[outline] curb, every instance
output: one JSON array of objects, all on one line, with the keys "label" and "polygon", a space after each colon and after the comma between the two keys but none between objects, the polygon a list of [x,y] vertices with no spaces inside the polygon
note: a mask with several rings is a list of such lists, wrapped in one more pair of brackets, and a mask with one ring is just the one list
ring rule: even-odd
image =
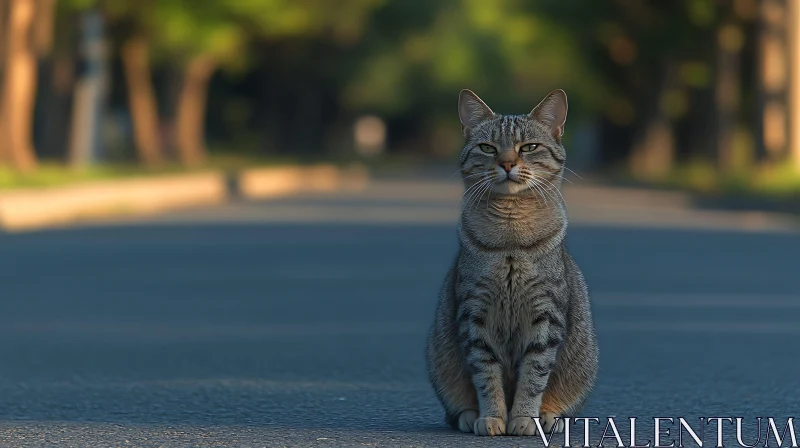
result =
[{"label": "curb", "polygon": [[227,198],[227,189],[224,175],[220,173],[180,175],[151,178],[137,178],[113,181],[94,182],[87,184],[50,189],[25,189],[0,193],[0,228],[11,231],[31,230],[62,225],[86,219],[128,214],[147,214],[187,206],[215,204],[222,202]]},{"label": "curb", "polygon": [[265,199],[309,192],[323,193],[341,191],[354,191],[364,189],[369,181],[368,171],[361,166],[341,168],[332,165],[315,165],[306,167],[296,166],[259,168],[248,169],[232,176],[235,180],[234,185],[230,184],[230,178],[221,172],[176,175],[105,181],[48,189],[17,189],[0,193],[0,230],[11,231],[26,231],[61,226],[85,220],[127,215],[144,215],[193,206],[212,205],[226,202],[237,193],[247,199]]},{"label": "curb", "polygon": [[341,191],[356,191],[363,190],[369,182],[369,175],[367,170],[360,166],[353,166],[346,168],[338,168],[333,165],[315,165],[304,167],[300,166],[257,168],[242,171],[238,178],[238,191],[243,197],[251,199],[262,199],[279,197],[299,193],[327,193]]}]

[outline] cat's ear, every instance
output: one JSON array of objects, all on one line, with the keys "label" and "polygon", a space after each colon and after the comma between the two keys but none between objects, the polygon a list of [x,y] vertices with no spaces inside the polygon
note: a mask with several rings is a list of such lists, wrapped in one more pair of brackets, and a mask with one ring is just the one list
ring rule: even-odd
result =
[{"label": "cat's ear", "polygon": [[530,112],[529,117],[547,126],[551,133],[556,138],[561,138],[564,132],[564,127],[567,115],[568,106],[566,93],[560,89],[556,89],[549,94]]},{"label": "cat's ear", "polygon": [[473,92],[467,89],[460,91],[458,108],[459,116],[462,126],[462,133],[466,134],[469,129],[472,129],[483,122],[494,118],[494,112]]}]

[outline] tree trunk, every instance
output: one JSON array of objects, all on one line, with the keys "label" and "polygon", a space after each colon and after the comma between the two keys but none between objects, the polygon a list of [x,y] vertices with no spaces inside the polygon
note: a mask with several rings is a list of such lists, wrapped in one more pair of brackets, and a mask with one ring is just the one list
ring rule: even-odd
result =
[{"label": "tree trunk", "polygon": [[675,88],[676,80],[675,64],[670,62],[661,72],[658,84],[651,94],[650,109],[647,116],[640,126],[639,135],[635,138],[629,161],[629,168],[634,176],[643,179],[655,179],[668,173],[673,167],[675,156],[676,139],[673,123],[665,108],[663,101],[666,94]]},{"label": "tree trunk", "polygon": [[733,171],[743,167],[743,161],[741,155],[735,153],[735,134],[739,111],[741,90],[740,69],[741,51],[744,39],[743,30],[732,20],[726,20],[719,29],[717,35],[716,60],[715,105],[716,112],[715,129],[715,141],[718,166],[724,171]]},{"label": "tree trunk", "polygon": [[207,151],[204,140],[204,125],[208,86],[212,75],[216,68],[216,62],[211,58],[205,55],[200,55],[191,60],[185,70],[182,86],[178,101],[176,120],[176,144],[181,162],[188,166],[196,166],[203,163],[207,157]]},{"label": "tree trunk", "polygon": [[4,85],[3,107],[4,135],[8,160],[13,167],[21,171],[30,171],[36,168],[37,162],[32,140],[32,130],[37,71],[34,47],[31,37],[35,14],[35,0],[11,0],[9,13],[7,58]]},{"label": "tree trunk", "polygon": [[5,67],[6,59],[8,27],[9,11],[9,0],[0,0],[0,80],[2,80],[3,74],[2,68]]},{"label": "tree trunk", "polygon": [[153,166],[163,162],[159,130],[159,119],[155,94],[151,77],[148,44],[143,37],[137,36],[127,41],[123,46],[121,54],[128,90],[128,101],[134,129],[134,138],[140,160],[146,165]]},{"label": "tree trunk", "polygon": [[55,23],[55,13],[57,0],[36,0],[36,15],[34,27],[34,45],[39,56],[45,56],[49,54],[52,48],[53,42],[53,34]]},{"label": "tree trunk", "polygon": [[785,159],[787,151],[788,112],[787,101],[788,94],[787,57],[787,36],[785,24],[787,14],[785,2],[781,0],[762,0],[759,4],[759,51],[760,55],[758,80],[759,84],[760,133],[759,144],[762,155],[770,162],[779,162]]},{"label": "tree trunk", "polygon": [[789,126],[790,132],[790,150],[791,164],[796,172],[800,172],[800,0],[791,0],[789,5],[788,24],[788,30],[790,34],[790,40],[789,45],[791,52],[789,62],[791,64],[790,95],[790,112],[791,126]]},{"label": "tree trunk", "polygon": [[3,86],[5,85],[5,68],[7,56],[8,24],[8,18],[9,0],[0,0],[0,166],[8,163],[10,159],[8,148],[9,143],[6,130],[7,126],[5,114],[5,95]]},{"label": "tree trunk", "polygon": [[658,113],[650,119],[634,147],[631,155],[630,164],[631,170],[636,177],[646,179],[655,179],[668,173],[672,167],[673,163],[675,143],[674,133],[671,121],[663,113]]},{"label": "tree trunk", "polygon": [[61,17],[54,26],[58,33],[57,41],[60,45],[53,45],[51,56],[44,64],[42,72],[46,78],[43,84],[45,98],[41,105],[42,113],[41,142],[37,148],[41,156],[67,160],[67,147],[65,143],[69,141],[71,116],[70,107],[76,72],[75,60],[77,56],[71,45],[65,44],[71,40],[72,28],[71,18]]}]

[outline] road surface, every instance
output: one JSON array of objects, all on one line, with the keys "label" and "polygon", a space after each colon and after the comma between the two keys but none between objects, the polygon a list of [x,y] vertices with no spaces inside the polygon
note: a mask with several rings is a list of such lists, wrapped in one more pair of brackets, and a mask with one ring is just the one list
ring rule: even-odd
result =
[{"label": "road surface", "polygon": [[[542,446],[537,440],[507,437],[484,439],[449,431],[425,377],[423,348],[439,285],[456,248],[454,221],[459,190],[450,183],[396,181],[375,184],[367,192],[238,203],[211,208],[23,234],[0,234],[0,447],[199,446],[453,446]],[[777,216],[692,210],[681,198],[584,187],[566,192],[573,220],[567,240],[590,285],[601,350],[600,375],[584,416],[625,420],[629,417],[744,417],[748,423],[745,440],[755,440],[755,417],[796,418],[800,409],[800,279],[797,272],[800,241],[794,220]],[[581,444],[582,426],[577,425],[571,443]],[[717,429],[709,427],[704,438],[712,445]],[[652,429],[642,429],[642,442],[652,438]]]}]

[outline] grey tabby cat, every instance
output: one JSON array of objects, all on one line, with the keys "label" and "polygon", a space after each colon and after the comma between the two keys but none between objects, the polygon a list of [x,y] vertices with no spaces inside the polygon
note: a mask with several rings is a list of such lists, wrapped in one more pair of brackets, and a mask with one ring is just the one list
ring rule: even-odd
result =
[{"label": "grey tabby cat", "polygon": [[426,355],[430,380],[445,409],[446,420],[452,427],[479,435],[535,435],[539,430],[563,432],[563,418],[579,413],[595,381],[598,364],[598,352],[587,288],[580,270],[565,249],[567,215],[559,189],[565,166],[565,150],[561,143],[567,111],[567,97],[561,89],[553,91],[527,115],[496,115],[474,92],[462,90],[459,100],[459,114],[466,142],[460,157],[462,178],[466,189],[458,232],[461,247],[442,287],[434,323],[428,339]]}]

